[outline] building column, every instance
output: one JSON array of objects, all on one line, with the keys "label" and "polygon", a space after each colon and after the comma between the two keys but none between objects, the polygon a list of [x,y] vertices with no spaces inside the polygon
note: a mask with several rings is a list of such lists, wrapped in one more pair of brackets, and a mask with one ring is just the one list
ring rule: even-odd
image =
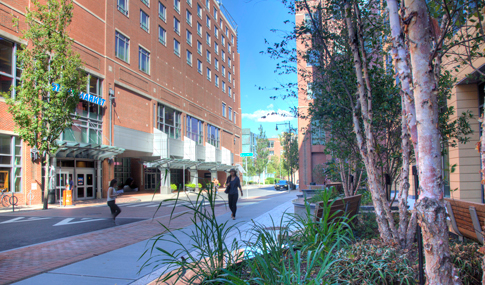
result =
[{"label": "building column", "polygon": [[160,194],[170,194],[172,193],[171,186],[170,168],[160,168],[161,173],[160,182]]},{"label": "building column", "polygon": [[195,188],[198,189],[198,170],[196,169],[189,169],[190,175],[190,182],[194,184],[195,184]]},{"label": "building column", "polygon": [[102,165],[100,160],[98,160],[96,161],[97,165],[96,174],[97,179],[96,186],[97,190],[96,193],[96,197],[97,199],[101,199],[102,197],[102,179],[101,181],[102,174],[101,176],[102,170]]}]

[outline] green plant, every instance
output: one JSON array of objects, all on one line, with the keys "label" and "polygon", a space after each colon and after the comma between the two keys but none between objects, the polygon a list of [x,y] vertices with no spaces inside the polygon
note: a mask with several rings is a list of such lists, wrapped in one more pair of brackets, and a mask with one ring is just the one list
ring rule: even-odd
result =
[{"label": "green plant", "polygon": [[482,284],[482,277],[483,273],[482,266],[482,262],[483,254],[479,250],[481,246],[477,243],[474,242],[470,243],[461,243],[451,243],[450,248],[451,258],[455,268],[458,270],[460,278],[463,284],[477,285]]},{"label": "green plant", "polygon": [[370,191],[367,191],[369,190],[363,188],[357,191],[357,194],[361,194],[362,195],[361,202],[362,205],[373,205],[372,198]]},{"label": "green plant", "polygon": [[358,240],[369,239],[379,238],[378,223],[377,225],[376,217],[375,213],[371,212],[369,213],[363,212],[358,215],[354,224],[353,229],[354,235]]},{"label": "green plant", "polygon": [[176,184],[172,184],[170,185],[171,189],[171,190],[176,191],[178,188]]},{"label": "green plant", "polygon": [[268,184],[274,184],[275,183],[275,179],[271,177],[267,178],[266,177],[265,183]]},{"label": "green plant", "polygon": [[[229,240],[228,235],[232,231],[241,236],[236,224],[229,226],[227,221],[223,223],[216,219],[215,206],[216,195],[211,191],[198,193],[196,200],[183,205],[188,211],[180,214],[173,215],[179,199],[170,199],[160,202],[175,201],[170,217],[168,225],[161,224],[163,232],[156,237],[151,247],[144,252],[142,256],[149,255],[149,259],[143,264],[140,271],[148,267],[155,269],[165,267],[158,280],[160,282],[167,282],[170,278],[174,285],[180,282],[186,284],[198,284],[202,280],[213,280],[223,273],[225,267],[231,268],[242,260],[242,255],[239,251],[240,245],[237,237]],[[193,228],[177,231],[169,228],[172,220],[183,215],[191,215]],[[158,245],[161,241],[172,245],[175,250],[171,251]]]},{"label": "green plant", "polygon": [[318,190],[317,194],[307,200],[308,202],[313,203],[324,201],[325,197],[326,197],[330,200],[332,200],[340,196],[340,195],[336,189],[336,188],[332,186],[333,187],[327,188],[324,190]]}]

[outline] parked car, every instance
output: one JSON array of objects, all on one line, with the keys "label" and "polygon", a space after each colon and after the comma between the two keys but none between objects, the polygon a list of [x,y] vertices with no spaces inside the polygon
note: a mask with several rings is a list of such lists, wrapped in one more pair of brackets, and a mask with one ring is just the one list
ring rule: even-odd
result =
[{"label": "parked car", "polygon": [[289,181],[285,180],[278,180],[280,181],[276,184],[275,185],[275,190],[288,190],[289,184],[290,184]]}]

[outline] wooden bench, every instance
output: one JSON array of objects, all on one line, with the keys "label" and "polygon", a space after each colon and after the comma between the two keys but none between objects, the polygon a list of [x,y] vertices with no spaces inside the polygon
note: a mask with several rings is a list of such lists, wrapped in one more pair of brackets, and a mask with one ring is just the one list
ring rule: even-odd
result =
[{"label": "wooden bench", "polygon": [[461,241],[465,237],[479,242],[483,244],[485,232],[484,233],[485,217],[485,204],[445,198],[445,204],[450,220],[450,231],[457,235]]},{"label": "wooden bench", "polygon": [[[358,214],[362,195],[357,195],[355,196],[347,197],[342,199],[332,200],[328,201],[329,206],[331,204],[329,216],[330,217],[329,222],[336,218],[344,216],[351,218]],[[316,203],[314,215],[314,221],[318,222],[323,216],[323,212],[324,202]]]}]

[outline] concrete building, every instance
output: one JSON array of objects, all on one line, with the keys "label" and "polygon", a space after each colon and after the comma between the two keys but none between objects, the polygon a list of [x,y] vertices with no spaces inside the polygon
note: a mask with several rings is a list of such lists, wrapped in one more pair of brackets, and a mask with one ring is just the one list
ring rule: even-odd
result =
[{"label": "concrete building", "polygon": [[[81,55],[88,78],[86,85],[86,96],[75,109],[75,118],[73,128],[64,132],[59,139],[60,149],[53,161],[54,168],[50,170],[56,177],[57,198],[69,179],[74,181],[74,200],[105,197],[109,180],[116,178],[121,183],[131,176],[140,190],[168,193],[172,183],[178,186],[186,183],[207,181],[217,176],[221,182],[225,180],[226,170],[241,162],[239,155],[241,151],[240,58],[238,51],[237,25],[223,6],[213,0],[119,0],[97,1],[79,0],[74,2],[73,20],[68,29],[74,42],[73,49]],[[32,163],[30,159],[30,148],[16,135],[13,121],[3,98],[0,98],[0,177],[7,181],[6,186],[18,196],[21,204],[41,203],[40,185],[43,172],[38,162]],[[16,51],[25,41],[21,40],[21,31],[26,29],[25,19],[26,7],[32,6],[29,0],[0,2],[0,75],[1,91],[8,91],[11,85],[17,84],[20,75],[16,70]],[[34,192],[34,201],[25,201],[29,192]],[[12,25],[13,17],[19,18],[19,28]]]},{"label": "concrete building", "polygon": [[256,149],[257,142],[257,138],[256,134],[251,132],[252,131],[248,128],[243,128],[242,131],[242,152],[245,153],[255,153]]}]

